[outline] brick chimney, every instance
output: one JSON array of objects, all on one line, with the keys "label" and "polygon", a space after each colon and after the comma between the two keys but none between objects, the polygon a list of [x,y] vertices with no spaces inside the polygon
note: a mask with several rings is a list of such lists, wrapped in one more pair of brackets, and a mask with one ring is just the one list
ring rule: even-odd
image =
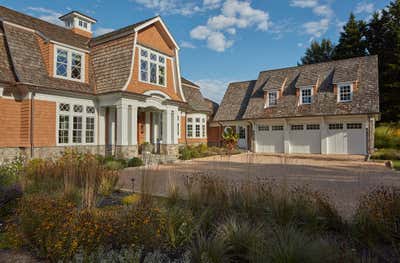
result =
[{"label": "brick chimney", "polygon": [[58,18],[64,22],[66,27],[70,29],[75,33],[90,38],[93,36],[92,30],[92,26],[97,22],[97,20],[81,13],[77,11],[72,11]]}]

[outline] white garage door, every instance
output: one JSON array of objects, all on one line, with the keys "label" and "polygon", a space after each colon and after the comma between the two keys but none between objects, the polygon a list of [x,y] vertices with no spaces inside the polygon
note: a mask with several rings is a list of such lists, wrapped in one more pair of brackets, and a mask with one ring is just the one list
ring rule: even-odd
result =
[{"label": "white garage door", "polygon": [[320,125],[318,124],[298,124],[290,126],[290,153],[302,153],[309,154],[311,153],[316,154],[321,153],[321,146]]},{"label": "white garage door", "polygon": [[256,150],[259,153],[284,153],[284,129],[283,125],[274,125],[270,126],[266,125],[258,125],[256,132],[256,141],[257,145]]},{"label": "white garage door", "polygon": [[327,139],[328,147],[328,154],[366,154],[366,132],[365,128],[363,124],[354,122],[355,123],[332,123],[328,125],[328,141]]}]

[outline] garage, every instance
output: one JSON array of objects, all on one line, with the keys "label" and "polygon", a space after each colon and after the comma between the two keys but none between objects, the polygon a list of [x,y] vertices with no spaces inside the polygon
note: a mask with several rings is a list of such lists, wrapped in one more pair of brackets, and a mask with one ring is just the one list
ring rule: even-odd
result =
[{"label": "garage", "polygon": [[290,153],[315,154],[321,153],[321,141],[320,128],[320,124],[295,124],[290,126],[290,140],[289,138],[290,144]]},{"label": "garage", "polygon": [[258,125],[256,133],[256,152],[261,153],[284,153],[284,125]]},{"label": "garage", "polygon": [[327,149],[328,154],[366,154],[366,129],[362,123],[354,122],[349,123],[329,123],[328,126]]}]

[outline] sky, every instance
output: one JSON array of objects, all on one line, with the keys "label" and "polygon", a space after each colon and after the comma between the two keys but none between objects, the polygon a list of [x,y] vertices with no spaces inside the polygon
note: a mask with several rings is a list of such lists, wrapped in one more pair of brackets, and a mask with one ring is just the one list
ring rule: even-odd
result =
[{"label": "sky", "polygon": [[311,41],[329,38],[336,42],[343,26],[352,11],[358,19],[369,19],[373,12],[383,8],[389,4],[390,0],[228,0],[81,0],[0,0],[0,4],[24,13],[55,23],[62,25],[58,17],[75,9],[99,20],[93,29],[95,35],[100,35],[156,15],[161,15],[180,47],[180,63],[182,76],[200,85],[204,96],[220,102],[227,87],[230,82],[256,79],[260,71],[296,65]]}]

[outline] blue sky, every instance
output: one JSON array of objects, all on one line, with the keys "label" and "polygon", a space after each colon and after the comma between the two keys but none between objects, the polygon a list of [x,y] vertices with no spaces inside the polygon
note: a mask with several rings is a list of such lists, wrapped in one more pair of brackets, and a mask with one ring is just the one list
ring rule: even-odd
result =
[{"label": "blue sky", "polygon": [[296,65],[311,40],[326,37],[336,41],[344,22],[348,19],[350,12],[354,12],[359,19],[368,19],[373,12],[386,6],[390,1],[386,0],[251,0],[99,0],[0,0],[0,4],[8,7],[59,24],[58,17],[72,10],[78,10],[95,18],[99,21],[94,27],[95,34],[105,33],[150,17],[160,14],[181,47],[180,57],[182,75],[191,80],[200,84],[204,95],[219,102],[229,82],[256,79],[259,71]]}]

